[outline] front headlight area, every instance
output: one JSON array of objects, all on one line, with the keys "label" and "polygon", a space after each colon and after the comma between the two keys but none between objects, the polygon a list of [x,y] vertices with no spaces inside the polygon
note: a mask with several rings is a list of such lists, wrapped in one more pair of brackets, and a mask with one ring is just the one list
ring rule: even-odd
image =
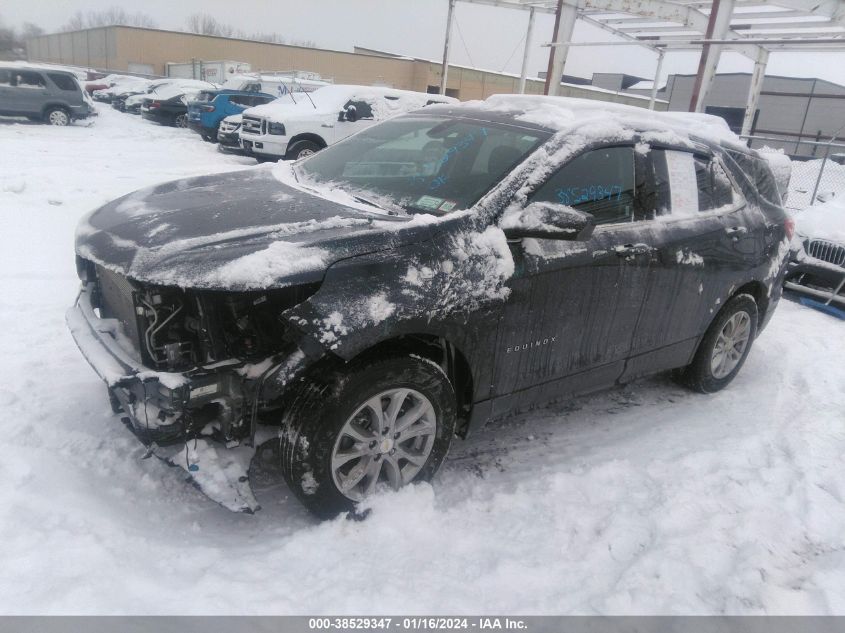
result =
[{"label": "front headlight area", "polygon": [[268,121],[267,128],[268,134],[272,135],[285,136],[287,132],[283,123]]}]

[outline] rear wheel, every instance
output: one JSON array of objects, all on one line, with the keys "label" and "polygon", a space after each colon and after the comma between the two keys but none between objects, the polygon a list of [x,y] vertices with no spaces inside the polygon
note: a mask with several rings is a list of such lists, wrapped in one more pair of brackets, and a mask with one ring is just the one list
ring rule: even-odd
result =
[{"label": "rear wheel", "polygon": [[321,380],[307,384],[286,412],[281,435],[281,457],[283,473],[290,488],[309,510],[321,518],[330,518],[342,512],[353,510],[356,503],[381,487],[397,489],[411,482],[431,479],[446,456],[455,427],[455,396],[451,383],[437,366],[413,357],[396,357],[362,363],[347,371],[335,371]]},{"label": "rear wheel", "polygon": [[174,118],[174,126],[181,128],[186,128],[188,123],[187,114],[177,114]]},{"label": "rear wheel", "polygon": [[47,110],[45,113],[44,119],[48,124],[56,126],[68,126],[71,121],[70,115],[68,113],[65,109],[58,107],[54,107]]},{"label": "rear wheel", "polygon": [[301,140],[293,144],[287,151],[285,157],[286,160],[297,160],[313,154],[323,148],[315,142],[307,140]]},{"label": "rear wheel", "polygon": [[744,363],[749,353],[757,332],[758,311],[755,299],[750,294],[739,294],[728,301],[717,315],[701,342],[692,363],[684,369],[680,377],[682,383],[694,390],[704,393],[716,392],[727,386],[736,376]]}]

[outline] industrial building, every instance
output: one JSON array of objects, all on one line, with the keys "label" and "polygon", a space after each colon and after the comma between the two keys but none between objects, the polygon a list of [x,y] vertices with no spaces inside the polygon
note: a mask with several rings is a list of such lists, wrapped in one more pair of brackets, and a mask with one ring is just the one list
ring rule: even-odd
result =
[{"label": "industrial building", "polygon": [[[253,71],[262,70],[271,71],[302,69],[315,72],[338,83],[385,86],[431,93],[439,92],[442,73],[441,62],[414,58],[358,47],[352,52],[330,50],[156,29],[121,26],[110,26],[41,36],[27,39],[27,54],[30,61],[76,65],[113,72],[126,72],[149,75],[165,75],[168,63],[196,60],[236,60],[250,64]],[[446,94],[464,100],[484,98],[495,93],[519,93],[520,76],[450,64],[447,75]],[[567,83],[561,86],[559,95],[609,101],[647,107],[648,99],[632,93],[617,92]],[[527,78],[525,88],[527,94],[542,94],[545,83],[541,79]],[[666,109],[667,103],[656,102],[656,109]]]}]

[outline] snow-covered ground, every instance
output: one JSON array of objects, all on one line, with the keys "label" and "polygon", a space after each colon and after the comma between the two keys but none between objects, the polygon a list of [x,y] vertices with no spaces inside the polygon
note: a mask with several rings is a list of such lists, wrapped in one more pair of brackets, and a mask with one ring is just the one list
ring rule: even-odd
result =
[{"label": "snow-covered ground", "polygon": [[72,246],[74,226],[83,213],[115,196],[164,179],[238,168],[252,161],[221,155],[191,132],[159,127],[106,108],[92,127],[57,128],[0,121],[0,465],[0,613],[603,613],[845,613],[845,328],[833,318],[784,300],[736,381],[723,394],[694,396],[662,377],[479,429],[467,442],[458,441],[437,481],[374,498],[368,520],[316,523],[287,492],[279,474],[262,471],[256,493],[265,509],[254,516],[230,514],[185,483],[182,471],[143,457],[144,449],[110,413],[104,389],[75,348],[62,318],[77,288]]}]

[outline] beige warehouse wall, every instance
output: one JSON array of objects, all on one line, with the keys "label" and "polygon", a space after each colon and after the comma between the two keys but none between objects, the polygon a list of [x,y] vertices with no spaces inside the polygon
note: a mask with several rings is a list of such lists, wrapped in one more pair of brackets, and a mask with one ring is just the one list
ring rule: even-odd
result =
[{"label": "beige warehouse wall", "polygon": [[[246,62],[255,70],[306,70],[316,72],[339,83],[371,85],[382,84],[398,88],[425,92],[430,86],[440,87],[441,65],[430,61],[370,53],[352,53],[159,30],[115,26],[42,36],[26,41],[29,60],[78,65],[126,72],[132,64],[150,65],[153,73],[164,75],[167,62],[183,62],[195,59],[208,61],[225,59]],[[518,93],[519,78],[512,75],[450,65],[447,88],[461,100],[482,99],[493,94]],[[645,107],[648,102],[628,94],[597,91],[588,87],[562,86],[561,95],[616,102]],[[526,84],[526,94],[543,94],[543,81],[530,78]],[[665,110],[668,104],[656,103],[657,109]]]}]

